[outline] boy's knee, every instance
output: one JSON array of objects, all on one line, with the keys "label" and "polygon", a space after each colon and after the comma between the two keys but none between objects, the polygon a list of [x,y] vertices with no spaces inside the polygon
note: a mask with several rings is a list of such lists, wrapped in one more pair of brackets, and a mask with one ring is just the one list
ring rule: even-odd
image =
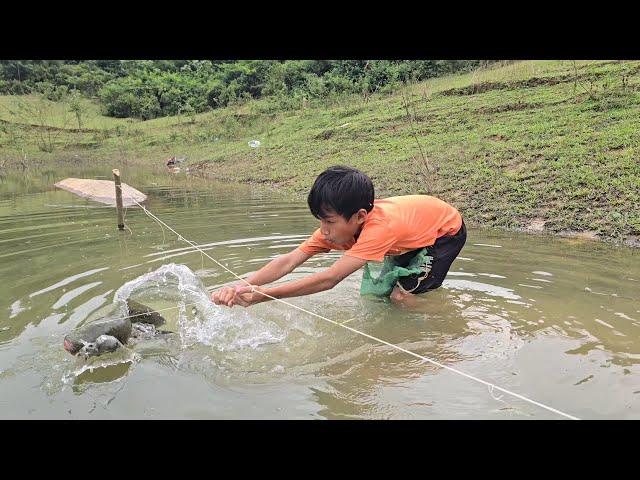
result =
[{"label": "boy's knee", "polygon": [[390,295],[390,300],[396,302],[400,302],[404,300],[408,297],[412,295],[411,293],[406,293],[402,291],[396,285],[392,291]]}]

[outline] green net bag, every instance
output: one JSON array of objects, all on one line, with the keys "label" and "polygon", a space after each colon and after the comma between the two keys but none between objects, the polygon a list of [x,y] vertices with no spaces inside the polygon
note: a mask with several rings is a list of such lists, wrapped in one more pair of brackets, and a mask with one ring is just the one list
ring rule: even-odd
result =
[{"label": "green net bag", "polygon": [[426,276],[430,270],[434,258],[428,254],[428,248],[423,248],[409,263],[406,267],[397,266],[393,256],[386,256],[383,262],[367,262],[365,265],[361,284],[360,293],[362,295],[389,296],[391,293],[399,278],[416,274]]}]

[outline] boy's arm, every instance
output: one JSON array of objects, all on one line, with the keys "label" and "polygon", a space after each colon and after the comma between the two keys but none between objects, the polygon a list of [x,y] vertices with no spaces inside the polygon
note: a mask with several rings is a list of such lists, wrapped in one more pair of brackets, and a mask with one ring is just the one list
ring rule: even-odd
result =
[{"label": "boy's arm", "polygon": [[[291,272],[297,267],[309,259],[312,255],[304,252],[297,247],[296,249],[288,253],[275,258],[259,270],[251,275],[245,280],[253,285],[263,285],[279,279]],[[238,282],[237,285],[247,285],[243,282]]]},{"label": "boy's arm", "polygon": [[365,265],[367,261],[353,257],[344,254],[340,259],[335,262],[331,267],[321,272],[293,281],[269,288],[255,288],[256,291],[252,293],[252,288],[247,286],[237,289],[233,303],[238,305],[247,306],[264,301],[272,300],[259,292],[263,292],[272,297],[279,298],[283,298],[307,295],[330,289],[332,288],[345,278]]},{"label": "boy's arm", "polygon": [[246,281],[253,285],[262,285],[279,279],[292,271],[313,255],[304,252],[298,248],[296,249],[286,254],[280,256],[274,259],[256,272],[252,274],[244,281],[238,281],[234,285],[222,287],[222,288],[211,293],[211,299],[214,303],[232,306],[236,290],[247,285]]}]

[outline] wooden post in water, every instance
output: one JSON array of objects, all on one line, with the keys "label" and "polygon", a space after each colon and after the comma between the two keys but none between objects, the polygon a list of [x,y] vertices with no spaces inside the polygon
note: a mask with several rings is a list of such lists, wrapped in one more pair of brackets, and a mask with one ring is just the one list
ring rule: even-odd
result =
[{"label": "wooden post in water", "polygon": [[123,208],[122,195],[120,174],[119,169],[112,169],[115,185],[116,203],[118,222],[118,226],[119,230],[123,231],[124,229]]}]

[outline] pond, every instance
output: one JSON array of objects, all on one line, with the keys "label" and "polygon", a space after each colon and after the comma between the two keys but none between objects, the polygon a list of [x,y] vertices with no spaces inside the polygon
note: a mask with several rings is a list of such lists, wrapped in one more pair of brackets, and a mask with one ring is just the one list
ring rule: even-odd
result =
[{"label": "pond", "polygon": [[[110,167],[68,167],[9,174],[0,182],[0,418],[341,419],[552,419],[564,417],[356,333],[276,301],[245,308],[216,306],[207,301],[210,292],[236,278],[135,207],[126,209],[126,231],[118,232],[115,209],[52,187],[54,183],[67,177],[110,179]],[[640,418],[640,260],[637,250],[582,240],[469,228],[467,242],[441,288],[422,297],[414,308],[399,307],[384,299],[359,296],[360,270],[331,290],[287,301],[357,330],[574,416],[587,419]],[[271,259],[296,247],[318,226],[302,195],[296,200],[271,191],[161,171],[153,172],[123,167],[123,181],[148,195],[147,209],[241,277],[257,270]],[[63,349],[63,337],[77,327],[111,313],[119,300],[134,295],[165,316],[167,333],[138,341],[112,354],[86,359],[75,358]],[[312,258],[284,279],[296,279],[327,267],[341,255],[333,252]]]}]

